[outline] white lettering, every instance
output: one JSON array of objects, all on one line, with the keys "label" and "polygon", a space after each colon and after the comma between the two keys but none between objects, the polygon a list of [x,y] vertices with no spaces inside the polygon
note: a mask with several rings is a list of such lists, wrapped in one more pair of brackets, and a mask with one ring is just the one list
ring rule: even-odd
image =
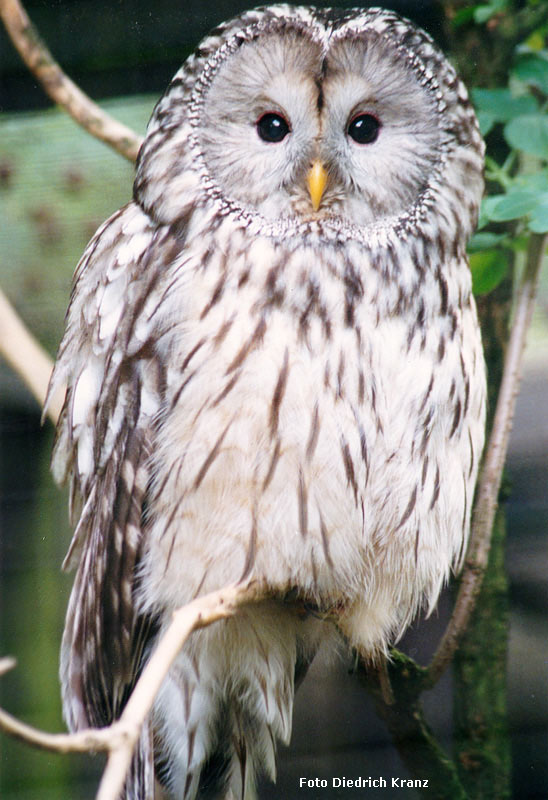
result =
[{"label": "white lettering", "polygon": [[412,788],[428,788],[429,779],[411,779],[401,778],[392,778],[391,781],[392,788],[403,788],[407,787]]},{"label": "white lettering", "polygon": [[299,780],[299,787],[318,788],[326,788],[328,784],[327,783],[327,779],[313,778],[302,778],[302,776]]},{"label": "white lettering", "polygon": [[[332,778],[332,788],[387,788],[387,782],[384,777],[380,777],[374,778],[370,776],[368,777],[360,777],[362,776],[352,779],[344,777],[336,777]],[[392,785],[400,788],[398,783]],[[398,781],[402,779],[392,779]]]}]

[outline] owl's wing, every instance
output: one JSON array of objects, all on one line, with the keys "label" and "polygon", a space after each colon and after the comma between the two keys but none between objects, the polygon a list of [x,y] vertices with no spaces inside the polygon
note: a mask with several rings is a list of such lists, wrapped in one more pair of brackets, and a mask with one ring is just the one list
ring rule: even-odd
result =
[{"label": "owl's wing", "polygon": [[76,270],[64,336],[50,385],[50,395],[62,382],[67,384],[66,398],[58,425],[52,467],[57,481],[71,480],[71,516],[77,525],[65,564],[78,567],[67,614],[61,661],[65,713],[70,729],[106,725],[118,716],[136,679],[153,622],[140,618],[134,606],[136,571],[143,543],[142,522],[149,479],[149,460],[155,421],[162,401],[164,374],[157,347],[161,332],[158,291],[168,256],[178,247],[168,230],[155,227],[137,205],[128,204],[105,223],[90,242]]}]

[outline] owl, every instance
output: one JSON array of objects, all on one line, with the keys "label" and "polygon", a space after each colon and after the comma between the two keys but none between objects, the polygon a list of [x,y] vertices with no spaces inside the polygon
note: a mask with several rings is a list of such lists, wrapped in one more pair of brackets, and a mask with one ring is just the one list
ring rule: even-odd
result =
[{"label": "owl", "polygon": [[70,478],[74,535],[65,564],[77,567],[62,644],[61,667],[65,717],[71,730],[108,724],[119,716],[144,665],[175,609],[212,590],[253,578],[268,588],[265,599],[189,638],[163,684],[141,737],[124,793],[127,798],[152,798],[155,782],[172,798],[251,798],[257,774],[275,777],[275,745],[290,739],[294,691],[319,647],[344,640],[371,663],[386,653],[420,609],[431,610],[448,575],[462,560],[469,528],[470,508],[484,436],[485,385],[484,364],[466,251],[482,193],[483,145],[466,90],[429,35],[390,11],[321,9],[280,5],[248,12],[214,30],[180,69],[155,107],[137,163],[133,199],[99,228],[76,269],[66,327],[51,385],[68,384],[54,450],[53,469],[58,481]]}]

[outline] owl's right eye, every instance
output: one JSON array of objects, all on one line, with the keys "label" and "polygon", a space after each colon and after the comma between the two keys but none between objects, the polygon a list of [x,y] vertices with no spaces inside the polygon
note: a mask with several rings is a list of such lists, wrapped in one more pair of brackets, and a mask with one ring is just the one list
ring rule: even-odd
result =
[{"label": "owl's right eye", "polygon": [[290,131],[289,125],[287,121],[282,115],[273,112],[269,112],[262,115],[258,120],[256,124],[257,133],[263,141],[273,143],[281,142],[287,136]]}]

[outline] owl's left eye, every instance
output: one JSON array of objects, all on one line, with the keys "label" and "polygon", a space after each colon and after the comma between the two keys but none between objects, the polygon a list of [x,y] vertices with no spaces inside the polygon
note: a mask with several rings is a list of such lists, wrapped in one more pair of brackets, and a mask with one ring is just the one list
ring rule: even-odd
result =
[{"label": "owl's left eye", "polygon": [[350,121],[347,131],[348,135],[358,144],[369,144],[374,142],[378,137],[381,125],[378,119],[374,116],[370,114],[358,114]]},{"label": "owl's left eye", "polygon": [[290,131],[289,125],[287,121],[282,115],[273,112],[269,112],[262,115],[256,123],[256,127],[259,137],[266,142],[276,143],[281,141],[287,136]]}]

